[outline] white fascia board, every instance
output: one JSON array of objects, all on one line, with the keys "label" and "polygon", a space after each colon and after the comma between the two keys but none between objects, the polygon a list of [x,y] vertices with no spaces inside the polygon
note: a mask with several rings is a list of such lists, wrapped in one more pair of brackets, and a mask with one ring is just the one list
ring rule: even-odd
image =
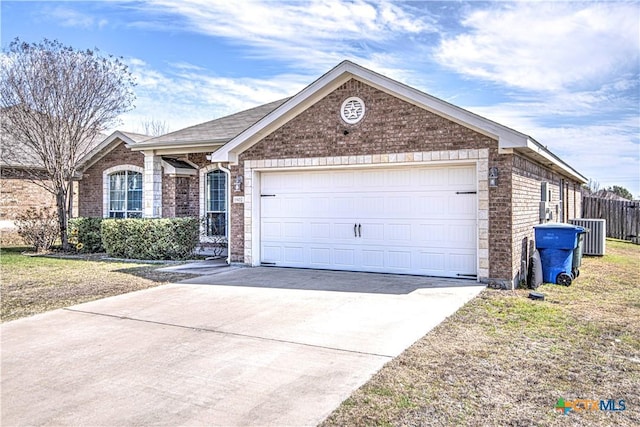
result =
[{"label": "white fascia board", "polygon": [[83,157],[80,162],[81,168],[79,169],[85,170],[90,167],[114,149],[120,142],[124,142],[127,148],[129,144],[133,144],[136,142],[125,134],[119,131],[115,131],[101,142],[101,143]]},{"label": "white fascia board", "polygon": [[525,155],[527,151],[536,155],[542,158],[546,161],[553,167],[553,166],[562,173],[576,180],[581,183],[588,183],[588,179],[581,174],[572,167],[563,161],[535,140],[528,139],[526,148],[524,151]]},{"label": "white fascia board", "polygon": [[181,152],[188,153],[195,149],[202,149],[199,151],[210,151],[212,146],[221,146],[228,142],[228,139],[216,139],[218,140],[195,141],[186,141],[178,143],[173,143],[169,142],[163,143],[141,143],[127,144],[127,147],[133,151],[156,150],[171,150],[174,152]]}]

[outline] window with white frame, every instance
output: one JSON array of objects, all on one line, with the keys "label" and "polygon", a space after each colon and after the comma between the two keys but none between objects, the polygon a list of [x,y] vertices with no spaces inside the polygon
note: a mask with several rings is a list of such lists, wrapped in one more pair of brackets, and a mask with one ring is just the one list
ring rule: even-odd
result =
[{"label": "window with white frame", "polygon": [[142,174],[138,172],[129,170],[123,170],[109,174],[109,187],[108,192],[109,196],[108,205],[108,217],[113,218],[142,218]]},{"label": "window with white frame", "polygon": [[227,175],[224,171],[217,169],[206,174],[206,199],[205,203],[206,231],[206,236],[215,236],[226,237],[227,233],[226,227],[227,221]]}]

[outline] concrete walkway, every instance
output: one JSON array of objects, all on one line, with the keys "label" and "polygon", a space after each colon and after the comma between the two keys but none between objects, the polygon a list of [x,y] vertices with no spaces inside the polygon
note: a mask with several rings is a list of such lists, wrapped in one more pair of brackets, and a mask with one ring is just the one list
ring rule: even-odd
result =
[{"label": "concrete walkway", "polygon": [[1,425],[316,425],[381,367],[480,292],[483,287],[473,282],[405,276],[271,268],[231,268],[181,283],[154,288],[58,310],[2,325],[2,344]]}]

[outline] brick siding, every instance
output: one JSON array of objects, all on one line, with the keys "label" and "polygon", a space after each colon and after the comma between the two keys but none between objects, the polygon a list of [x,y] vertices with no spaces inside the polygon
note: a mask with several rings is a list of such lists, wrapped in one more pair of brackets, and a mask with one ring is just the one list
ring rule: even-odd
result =
[{"label": "brick siding", "polygon": [[565,203],[560,203],[560,183],[563,178],[558,174],[533,161],[520,156],[513,156],[512,192],[513,232],[512,241],[512,280],[516,284],[521,280],[526,280],[526,275],[529,258],[535,248],[534,233],[534,226],[541,223],[539,211],[540,207],[542,182],[548,182],[551,193],[550,207],[553,214],[553,222],[559,221],[560,210],[564,208],[565,222],[570,219],[580,217],[581,196],[579,183],[564,178],[565,188]]},{"label": "brick siding", "polygon": [[107,169],[111,167],[127,164],[144,167],[144,155],[139,152],[133,152],[127,149],[122,142],[115,148],[84,172],[82,178],[79,182],[79,192],[78,196],[79,204],[79,216],[84,217],[103,217],[103,172]]}]

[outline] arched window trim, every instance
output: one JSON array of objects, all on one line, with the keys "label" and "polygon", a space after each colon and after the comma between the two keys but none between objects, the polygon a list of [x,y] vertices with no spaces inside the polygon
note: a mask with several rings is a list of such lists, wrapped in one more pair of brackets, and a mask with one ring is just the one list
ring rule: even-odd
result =
[{"label": "arched window trim", "polygon": [[[221,165],[213,164],[200,169],[200,207],[200,216],[203,220],[201,222],[201,241],[214,241],[221,237],[228,239],[230,229],[230,189],[229,185],[230,181],[230,171]],[[207,235],[207,220],[208,208],[207,204],[208,200],[208,174],[217,170],[225,173],[225,236],[211,236]]]},{"label": "arched window trim", "polygon": [[[136,172],[141,174],[142,182],[142,186],[143,202],[144,204],[144,193],[145,189],[144,180],[144,169],[143,167],[127,164],[123,165],[119,165],[103,170],[103,210],[102,210],[104,218],[109,218],[110,208],[110,177],[113,173],[129,171]],[[144,211],[144,205],[143,208]]]}]

